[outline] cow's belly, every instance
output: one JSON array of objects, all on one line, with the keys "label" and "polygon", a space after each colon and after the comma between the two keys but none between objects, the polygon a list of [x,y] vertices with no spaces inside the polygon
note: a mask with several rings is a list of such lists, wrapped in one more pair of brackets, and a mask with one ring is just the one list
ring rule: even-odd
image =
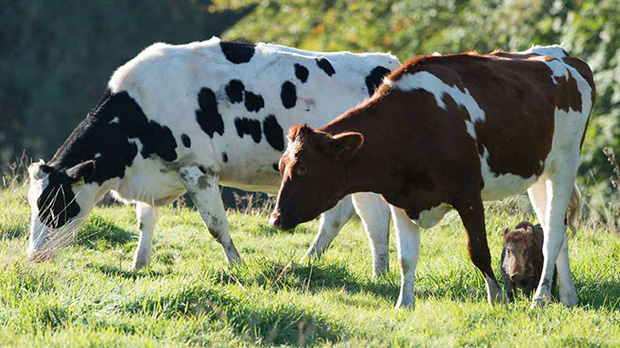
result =
[{"label": "cow's belly", "polygon": [[481,194],[482,200],[485,201],[501,200],[524,192],[539,178],[534,174],[529,177],[525,178],[518,175],[508,173],[506,174],[498,174],[494,172],[487,162],[488,154],[488,150],[485,149],[483,155],[480,159],[481,165],[481,173],[484,185]]},{"label": "cow's belly", "polygon": [[248,191],[262,192],[274,195],[277,193],[281,180],[280,172],[274,170],[272,165],[267,166],[241,166],[233,167],[229,166],[223,167],[220,173],[220,184],[224,186],[232,187]]},{"label": "cow's belly", "polygon": [[139,164],[127,169],[125,177],[115,192],[117,197],[124,201],[131,202],[141,202],[157,206],[166,205],[184,193],[185,189],[176,171],[169,170],[159,163],[159,161],[145,160],[141,160]]},{"label": "cow's belly", "polygon": [[447,213],[451,211],[452,207],[447,204],[443,203],[438,206],[429,209],[424,211],[420,212],[418,219],[412,220],[422,228],[428,229],[433,227],[439,223]]}]

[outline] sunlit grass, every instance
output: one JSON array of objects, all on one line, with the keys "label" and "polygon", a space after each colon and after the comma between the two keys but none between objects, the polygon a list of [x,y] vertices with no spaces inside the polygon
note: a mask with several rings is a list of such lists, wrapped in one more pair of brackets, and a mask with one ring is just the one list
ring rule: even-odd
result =
[{"label": "sunlit grass", "polygon": [[[188,209],[164,208],[156,232],[152,267],[138,271],[129,271],[137,239],[134,213],[131,207],[97,207],[73,244],[63,249],[50,261],[34,264],[25,260],[29,211],[22,188],[0,191],[0,250],[2,270],[0,274],[0,346],[146,346],[213,345],[219,346],[266,345],[411,346],[620,346],[620,241],[617,234],[582,229],[571,240],[571,260],[580,303],[576,308],[567,308],[555,303],[542,310],[530,310],[528,300],[522,298],[514,304],[490,306],[486,303],[483,281],[467,257],[464,232],[457,217],[451,214],[440,226],[423,232],[421,254],[415,286],[416,310],[393,310],[398,293],[399,279],[394,245],[391,240],[390,274],[380,279],[372,279],[370,256],[365,236],[358,220],[348,224],[321,261],[312,265],[294,263],[289,272],[281,272],[287,264],[300,258],[313,238],[318,222],[307,224],[293,233],[274,231],[262,217],[229,213],[232,236],[246,263],[230,267],[226,265],[220,247],[205,230],[197,212]],[[514,225],[523,219],[531,219],[523,205],[514,203],[509,205],[492,205],[487,208],[488,235],[497,273],[503,227]]]}]

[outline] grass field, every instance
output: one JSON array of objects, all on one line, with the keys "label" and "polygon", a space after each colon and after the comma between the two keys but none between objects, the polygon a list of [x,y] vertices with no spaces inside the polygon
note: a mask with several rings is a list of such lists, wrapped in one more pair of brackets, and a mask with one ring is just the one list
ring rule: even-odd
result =
[{"label": "grass field", "polygon": [[[554,303],[541,310],[530,310],[528,300],[522,298],[514,304],[489,306],[486,302],[483,281],[467,257],[464,232],[457,217],[450,214],[440,226],[423,232],[421,252],[415,287],[416,307],[414,311],[394,310],[399,284],[395,247],[391,240],[390,274],[380,279],[372,278],[368,245],[359,221],[349,222],[320,263],[294,264],[290,273],[282,275],[281,270],[290,262],[300,258],[313,238],[318,223],[307,223],[292,233],[275,231],[268,226],[266,218],[229,212],[232,236],[246,263],[232,267],[227,266],[220,248],[203,227],[197,212],[187,209],[165,208],[156,232],[152,267],[138,271],[129,271],[137,239],[133,207],[97,208],[73,245],[62,250],[50,261],[34,264],[25,260],[29,211],[22,189],[0,190],[0,346],[243,346],[264,345],[393,346],[528,346],[620,346],[620,237],[605,231],[581,230],[571,240],[571,261],[580,304],[572,309]],[[501,230],[526,218],[532,219],[510,204],[489,206],[487,210],[487,225],[495,269],[498,276]]]}]

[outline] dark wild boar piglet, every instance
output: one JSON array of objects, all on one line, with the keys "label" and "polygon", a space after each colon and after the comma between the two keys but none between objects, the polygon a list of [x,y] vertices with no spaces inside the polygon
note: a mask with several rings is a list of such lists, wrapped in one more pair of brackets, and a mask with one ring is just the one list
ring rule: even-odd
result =
[{"label": "dark wild boar piglet", "polygon": [[516,288],[521,289],[527,297],[531,297],[539,282],[541,276],[543,264],[543,254],[542,250],[544,237],[542,228],[539,223],[535,226],[528,222],[520,222],[513,230],[506,229],[503,234],[503,248],[501,256],[501,274],[504,280],[506,294],[509,301],[513,301],[515,294]]}]

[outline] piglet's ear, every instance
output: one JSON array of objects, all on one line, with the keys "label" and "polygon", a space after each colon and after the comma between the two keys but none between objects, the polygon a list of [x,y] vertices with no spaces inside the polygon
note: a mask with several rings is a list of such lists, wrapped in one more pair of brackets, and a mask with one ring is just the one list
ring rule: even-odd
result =
[{"label": "piglet's ear", "polygon": [[361,133],[353,132],[347,132],[336,135],[332,137],[328,137],[328,141],[323,142],[322,146],[327,154],[340,161],[346,162],[353,158],[358,151],[362,146],[364,142],[364,138]]},{"label": "piglet's ear", "polygon": [[95,173],[96,163],[94,160],[89,160],[76,165],[77,166],[67,169],[66,173],[69,177],[73,179],[73,182],[82,182],[91,179]]}]

